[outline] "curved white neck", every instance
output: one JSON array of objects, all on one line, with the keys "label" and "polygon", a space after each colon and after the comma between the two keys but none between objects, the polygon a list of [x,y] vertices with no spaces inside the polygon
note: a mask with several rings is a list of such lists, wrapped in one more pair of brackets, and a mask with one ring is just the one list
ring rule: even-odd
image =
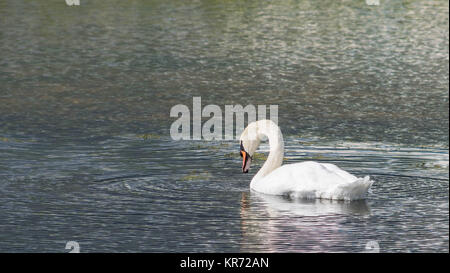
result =
[{"label": "curved white neck", "polygon": [[[260,125],[258,128],[258,137],[262,138],[262,134],[268,137],[270,149],[269,155],[267,159],[257,174],[253,177],[252,182],[253,183],[261,179],[266,176],[274,170],[282,165],[282,163],[284,156],[284,143],[282,134],[278,126],[274,122],[270,121],[259,121]],[[265,122],[264,125],[260,123]]]}]

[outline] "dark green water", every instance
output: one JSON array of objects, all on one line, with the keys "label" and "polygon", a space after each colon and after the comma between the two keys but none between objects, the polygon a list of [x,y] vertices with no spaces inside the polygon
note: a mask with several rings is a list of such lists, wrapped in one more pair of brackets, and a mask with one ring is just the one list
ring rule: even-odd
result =
[{"label": "dark green water", "polygon": [[[361,252],[368,241],[378,241],[381,252],[448,252],[449,208],[448,181],[449,105],[449,21],[447,1],[381,1],[381,6],[367,6],[364,1],[81,1],[81,6],[67,6],[64,0],[40,1],[14,1],[0,1],[0,252],[63,252],[67,241],[77,240],[83,252],[180,252],[329,251]],[[286,164],[308,160],[333,163],[359,176],[369,174],[376,181],[366,201],[347,203],[323,201],[305,202],[256,195],[249,190],[249,182],[263,161],[259,160],[248,175],[241,174],[238,142],[174,141],[170,138],[170,108],[178,103],[192,107],[193,96],[202,96],[202,105],[251,104],[279,105],[279,124],[285,136]]]}]

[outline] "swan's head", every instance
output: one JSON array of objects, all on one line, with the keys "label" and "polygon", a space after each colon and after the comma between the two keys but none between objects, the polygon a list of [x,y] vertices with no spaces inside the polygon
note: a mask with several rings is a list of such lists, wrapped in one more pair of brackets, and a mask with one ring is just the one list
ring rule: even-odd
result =
[{"label": "swan's head", "polygon": [[260,139],[257,135],[257,127],[255,126],[251,126],[255,123],[252,123],[245,129],[240,138],[240,155],[243,159],[242,164],[242,169],[243,173],[248,173],[251,163],[253,156],[255,153],[260,144]]}]

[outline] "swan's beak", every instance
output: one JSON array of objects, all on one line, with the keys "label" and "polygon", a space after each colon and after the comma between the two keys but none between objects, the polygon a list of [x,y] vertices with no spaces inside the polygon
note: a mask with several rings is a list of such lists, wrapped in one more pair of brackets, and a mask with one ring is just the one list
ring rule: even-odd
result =
[{"label": "swan's beak", "polygon": [[248,173],[250,167],[251,161],[251,157],[249,156],[247,152],[243,151],[241,151],[241,154],[243,158],[242,167],[243,174],[244,173]]}]

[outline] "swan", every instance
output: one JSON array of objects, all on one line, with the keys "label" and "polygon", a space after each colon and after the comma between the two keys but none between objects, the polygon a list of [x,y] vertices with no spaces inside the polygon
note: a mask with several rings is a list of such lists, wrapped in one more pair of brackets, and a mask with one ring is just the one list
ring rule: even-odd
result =
[{"label": "swan", "polygon": [[373,182],[369,177],[359,178],[341,169],[333,164],[309,161],[285,165],[282,165],[284,154],[284,143],[282,134],[280,129],[272,120],[259,120],[249,124],[242,133],[240,137],[240,154],[242,158],[242,169],[243,173],[248,173],[252,159],[252,157],[259,146],[261,141],[268,139],[270,147],[270,151],[266,161],[261,168],[252,179],[250,185],[251,190],[260,193],[272,195],[286,195],[292,198],[345,200],[355,200],[364,199]]}]

